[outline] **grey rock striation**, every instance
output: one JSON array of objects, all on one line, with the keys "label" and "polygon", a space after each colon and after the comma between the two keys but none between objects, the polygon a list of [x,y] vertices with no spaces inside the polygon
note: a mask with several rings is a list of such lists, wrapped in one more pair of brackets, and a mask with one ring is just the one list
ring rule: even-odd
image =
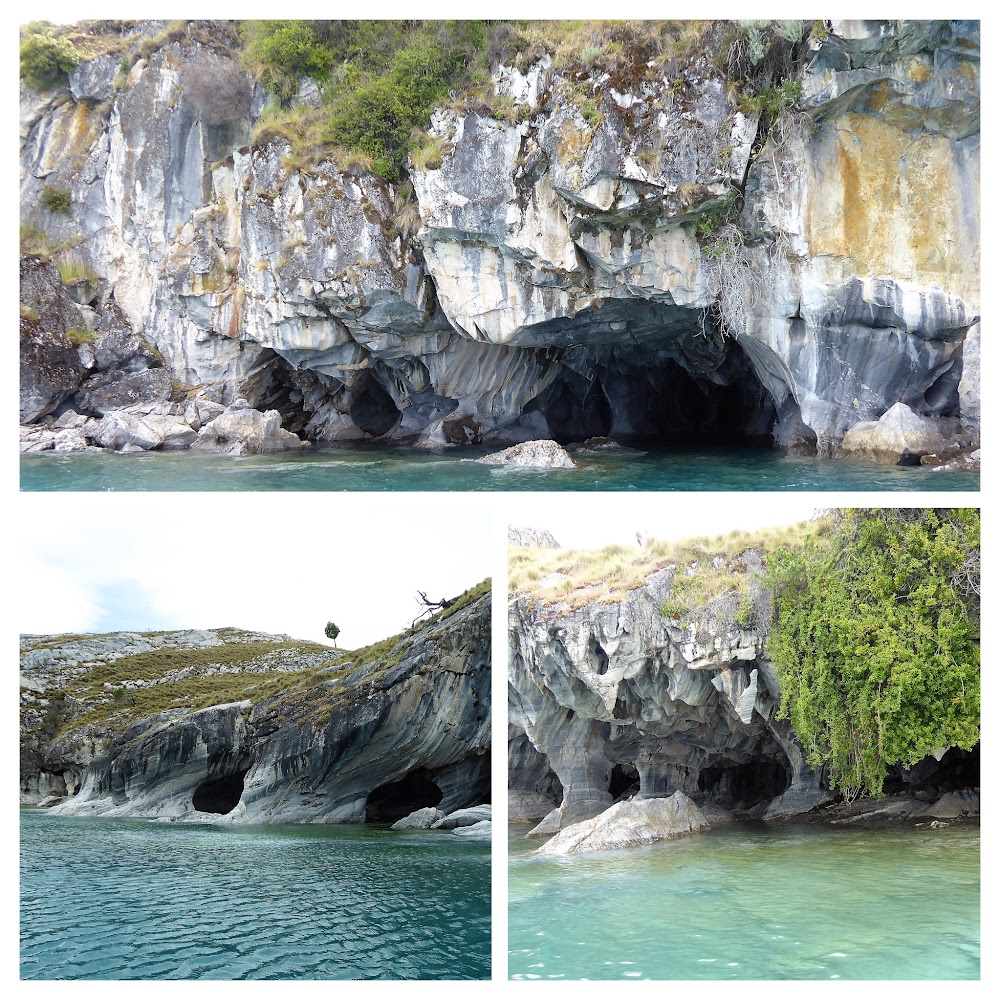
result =
[{"label": "grey rock striation", "polygon": [[[487,594],[442,619],[415,629],[378,658],[354,666],[351,655],[278,637],[226,631],[186,632],[164,635],[120,634],[103,637],[24,637],[22,641],[21,804],[48,805],[63,815],[129,816],[218,823],[336,823],[397,820],[422,807],[433,807],[434,819],[488,801],[490,782],[490,600]],[[115,715],[94,717],[95,706],[135,704],[158,687],[196,679],[202,697],[206,685],[232,683],[234,673],[247,695],[239,700],[198,708],[174,707],[116,725]],[[83,704],[79,684],[165,653],[178,665],[163,674],[105,686],[105,695]],[[237,659],[241,643],[248,652]]]},{"label": "grey rock striation", "polygon": [[[709,54],[723,27],[707,38],[704,51],[660,80],[620,92],[604,79],[584,80],[602,114],[590,121],[563,91],[582,82],[564,80],[545,57],[525,71],[497,66],[493,87],[524,112],[517,123],[443,110],[435,112],[430,129],[445,151],[437,168],[407,170],[419,219],[415,233],[396,228],[398,187],[326,160],[302,170],[280,140],[251,141],[266,96],[239,67],[224,21],[198,25],[139,60],[119,87],[107,55],[84,61],[59,94],[21,93],[21,219],[67,250],[83,275],[72,290],[98,329],[117,308],[131,332],[155,349],[171,379],[224,404],[243,397],[257,410],[278,412],[284,430],[314,442],[376,438],[431,446],[604,436],[682,440],[715,435],[770,442],[796,452],[834,456],[846,432],[902,403],[929,421],[956,420],[973,442],[979,435],[979,23],[967,21],[833,21],[803,45],[800,106],[773,126],[733,103]],[[68,395],[80,364],[40,347],[28,360],[21,420],[37,421]],[[736,254],[750,280],[737,280],[698,227],[738,188],[746,243]],[[113,405],[129,388],[101,375],[84,396],[92,408]],[[44,184],[70,192],[70,212],[49,212],[39,203]],[[223,110],[197,84],[209,71],[233,98]],[[153,36],[162,25],[148,22],[128,31]]]},{"label": "grey rock striation", "polygon": [[[840,814],[823,808],[835,801],[822,770],[815,771],[787,722],[776,718],[781,698],[778,675],[765,650],[770,620],[769,596],[758,582],[765,554],[752,548],[729,559],[718,556],[712,566],[668,564],[648,575],[643,586],[610,603],[564,603],[540,593],[517,596],[509,604],[508,765],[510,822],[536,824],[527,836],[550,837],[572,828],[577,831],[565,843],[602,831],[593,843],[613,845],[615,815],[607,812],[614,803],[668,798],[683,792],[712,824],[738,816],[776,821],[817,815],[829,820]],[[922,815],[926,806],[978,783],[978,752],[943,751],[893,775],[892,782],[920,797],[920,806],[899,813],[901,818]],[[742,586],[746,597],[731,591],[679,615],[670,604],[676,575],[722,571]],[[867,799],[858,810],[879,813],[880,805]],[[608,820],[578,830],[574,825],[601,816]],[[963,800],[961,816],[972,812],[972,802]]]}]

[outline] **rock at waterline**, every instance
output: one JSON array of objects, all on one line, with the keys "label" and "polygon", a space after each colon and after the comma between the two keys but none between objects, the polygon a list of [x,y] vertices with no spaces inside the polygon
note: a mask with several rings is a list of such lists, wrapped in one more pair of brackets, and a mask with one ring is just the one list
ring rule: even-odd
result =
[{"label": "rock at waterline", "polygon": [[435,824],[446,818],[446,814],[435,807],[424,807],[413,812],[392,824],[391,830],[416,830],[429,829]]},{"label": "rock at waterline", "polygon": [[576,468],[567,451],[554,441],[547,440],[525,442],[477,460],[482,464],[531,468]]},{"label": "rock at waterline", "polygon": [[897,402],[876,421],[867,421],[859,423],[846,432],[840,446],[839,456],[863,458],[884,464],[896,464],[948,449],[951,442],[948,433],[949,429],[944,421],[919,415],[903,402]]},{"label": "rock at waterline", "polygon": [[546,855],[559,855],[639,846],[665,839],[671,839],[695,833],[708,828],[709,823],[693,801],[678,790],[668,798],[632,799],[617,803],[595,817],[565,828],[534,853]]},{"label": "rock at waterline", "polygon": [[453,835],[465,838],[471,840],[490,840],[492,835],[492,825],[490,820],[484,820],[469,826],[456,827],[452,832]]},{"label": "rock at waterline", "polygon": [[490,821],[492,813],[490,804],[484,804],[456,810],[434,822],[433,828],[450,830],[462,827],[469,827],[484,821]]}]

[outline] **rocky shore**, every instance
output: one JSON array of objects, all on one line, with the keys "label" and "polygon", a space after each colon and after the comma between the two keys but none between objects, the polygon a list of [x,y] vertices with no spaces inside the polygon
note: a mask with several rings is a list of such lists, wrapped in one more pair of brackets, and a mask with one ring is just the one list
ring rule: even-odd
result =
[{"label": "rocky shore", "polygon": [[[769,90],[742,98],[730,83],[734,22],[707,23],[700,43],[658,75],[560,69],[549,52],[492,67],[492,100],[510,111],[438,108],[427,123],[425,143],[441,155],[409,159],[398,182],[321,155],[306,162],[287,140],[260,127],[275,101],[238,63],[238,31],[232,22],[91,22],[82,59],[63,84],[21,92],[21,418],[25,450],[205,448],[238,455],[362,438],[428,446],[588,439],[765,442],[793,453],[908,463],[934,456],[939,468],[979,461],[979,40],[978,21],[802,21],[798,40],[773,42],[787,62]],[[320,102],[316,82],[305,79],[283,109],[309,114]]]},{"label": "rocky shore", "polygon": [[277,636],[228,629],[163,633],[121,633],[104,636],[24,636],[21,647],[21,805],[45,806],[60,814],[229,823],[317,823],[392,822],[424,806],[435,806],[454,825],[462,824],[470,809],[490,800],[490,598],[487,585],[461,597],[453,608],[395,638],[351,653]]}]

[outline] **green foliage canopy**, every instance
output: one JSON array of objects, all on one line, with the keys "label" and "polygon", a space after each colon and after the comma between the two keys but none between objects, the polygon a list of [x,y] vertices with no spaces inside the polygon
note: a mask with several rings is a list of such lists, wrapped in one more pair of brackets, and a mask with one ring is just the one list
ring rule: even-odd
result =
[{"label": "green foliage canopy", "polygon": [[832,786],[851,799],[861,792],[880,796],[889,765],[912,765],[940,746],[972,747],[980,738],[979,605],[979,509],[956,509],[845,510],[833,535],[808,545],[801,551],[778,551],[769,558],[768,583],[774,590],[775,622],[768,641],[768,653],[778,670],[783,694],[779,717],[789,718],[814,767],[829,763]]},{"label": "green foliage canopy", "polygon": [[79,64],[79,53],[68,39],[53,37],[49,32],[51,27],[41,22],[34,22],[22,36],[20,42],[20,77],[31,85],[41,89],[50,87],[64,80],[70,71]]},{"label": "green foliage canopy", "polygon": [[333,641],[335,642],[341,632],[339,628],[334,622],[328,622],[325,628],[325,635]]}]

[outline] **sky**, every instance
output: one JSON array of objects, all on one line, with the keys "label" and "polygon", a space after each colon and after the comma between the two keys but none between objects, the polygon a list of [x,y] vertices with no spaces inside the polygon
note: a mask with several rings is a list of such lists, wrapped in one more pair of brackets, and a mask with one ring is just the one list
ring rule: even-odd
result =
[{"label": "sky", "polygon": [[324,627],[332,619],[341,629],[337,645],[350,650],[406,629],[421,608],[415,597],[419,588],[433,600],[455,596],[490,575],[490,511],[449,496],[300,494],[193,495],[79,494],[70,499],[40,495],[32,501],[35,512],[20,540],[20,562],[17,574],[18,630],[27,633],[96,632],[233,626],[325,642]]}]

